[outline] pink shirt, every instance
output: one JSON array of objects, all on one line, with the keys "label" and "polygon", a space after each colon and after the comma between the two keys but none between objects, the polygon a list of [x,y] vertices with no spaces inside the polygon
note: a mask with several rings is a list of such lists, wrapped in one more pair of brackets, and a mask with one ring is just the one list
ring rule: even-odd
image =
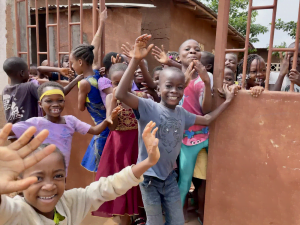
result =
[{"label": "pink shirt", "polygon": [[103,90],[108,88],[111,87],[112,87],[111,79],[110,81],[108,78],[104,77],[100,77],[98,80],[98,88],[100,92],[100,96],[101,96],[104,106],[106,106],[106,93],[103,92]]},{"label": "pink shirt", "polygon": [[[186,87],[184,91],[184,95],[181,101],[181,106],[189,112],[198,115],[203,115],[202,108],[201,106],[203,101],[204,93],[205,86],[203,81],[201,79],[199,75],[196,79],[190,81],[189,85]],[[184,132],[184,137],[182,143],[188,146],[192,146],[203,142],[208,139],[209,136],[208,127],[200,125],[194,125]]]}]

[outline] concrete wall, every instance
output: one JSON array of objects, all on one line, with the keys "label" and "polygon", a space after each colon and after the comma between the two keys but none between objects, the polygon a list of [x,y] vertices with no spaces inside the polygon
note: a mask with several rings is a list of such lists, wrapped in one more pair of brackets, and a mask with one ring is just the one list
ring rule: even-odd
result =
[{"label": "concrete wall", "polygon": [[6,5],[5,1],[0,1],[0,24],[2,24],[2,26],[0,26],[0,41],[1,39],[0,46],[0,53],[1,51],[0,58],[0,81],[1,79],[0,86],[0,93],[2,93],[3,89],[8,83],[8,78],[4,71],[3,70],[3,62],[5,61],[6,57],[6,42],[7,44],[6,35],[6,26],[4,26],[6,18],[6,14],[5,13],[6,9]]}]

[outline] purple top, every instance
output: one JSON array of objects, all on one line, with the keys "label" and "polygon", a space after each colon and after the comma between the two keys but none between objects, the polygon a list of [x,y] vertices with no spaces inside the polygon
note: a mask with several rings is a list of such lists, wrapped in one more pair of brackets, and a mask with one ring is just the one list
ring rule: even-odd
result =
[{"label": "purple top", "polygon": [[132,89],[130,90],[135,91],[139,91],[139,89],[135,83],[134,80],[132,84]]},{"label": "purple top", "polygon": [[74,132],[78,132],[82,134],[86,134],[92,126],[79,120],[75,117],[71,115],[66,115],[68,116],[64,116],[66,124],[58,124],[50,122],[46,118],[42,117],[34,117],[27,120],[19,122],[13,125],[12,130],[18,138],[31,126],[35,126],[37,130],[35,134],[36,135],[44,129],[49,130],[49,136],[45,139],[43,143],[55,144],[60,151],[61,151],[65,157],[67,169],[69,164],[70,159],[72,139]]},{"label": "purple top", "polygon": [[98,89],[99,89],[103,104],[106,106],[106,93],[103,92],[103,90],[108,88],[111,87],[112,87],[111,79],[110,81],[108,78],[104,77],[100,77],[98,80]]}]

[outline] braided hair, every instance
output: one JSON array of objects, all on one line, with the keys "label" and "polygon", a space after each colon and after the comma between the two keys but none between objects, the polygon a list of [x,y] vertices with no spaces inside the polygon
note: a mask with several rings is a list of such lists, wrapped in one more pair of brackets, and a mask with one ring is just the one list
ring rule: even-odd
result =
[{"label": "braided hair", "polygon": [[79,45],[73,49],[72,54],[76,59],[76,60],[81,59],[87,63],[87,65],[92,65],[94,60],[94,55],[93,53],[94,47],[93,45],[81,44]]},{"label": "braided hair", "polygon": [[[256,59],[258,62],[259,64],[262,61],[264,61],[262,57],[256,54],[249,54],[247,59],[247,63],[246,74],[249,74],[250,72],[251,63]],[[238,74],[242,74],[243,73],[243,69],[244,57],[243,60],[242,58],[238,64],[237,68]]]}]

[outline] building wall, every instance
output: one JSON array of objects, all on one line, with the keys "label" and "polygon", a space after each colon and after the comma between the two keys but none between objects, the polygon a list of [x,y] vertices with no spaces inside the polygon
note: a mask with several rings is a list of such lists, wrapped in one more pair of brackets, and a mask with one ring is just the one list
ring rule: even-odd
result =
[{"label": "building wall", "polygon": [[[268,54],[268,49],[264,48],[257,49],[257,52],[254,53],[257,54],[261,56],[265,61],[267,64]],[[271,63],[280,63],[280,59],[277,57],[273,55],[272,54],[272,58]]]},{"label": "building wall", "polygon": [[[179,46],[187,39],[194,39],[204,46],[204,50],[211,52],[215,48],[215,44],[216,28],[210,24],[207,20],[199,19],[196,18],[194,12],[193,14],[191,10],[180,7],[175,7],[177,6],[172,5],[171,10],[171,31],[170,46],[168,50],[173,51],[178,51]],[[231,40],[231,38],[228,38],[228,48],[239,48],[239,44]]]},{"label": "building wall", "polygon": [[5,61],[6,57],[6,42],[7,44],[6,35],[6,26],[4,26],[6,19],[6,12],[5,14],[6,8],[6,2],[4,1],[0,1],[0,24],[2,24],[2,26],[0,26],[0,38],[1,42],[0,43],[0,53],[1,51],[0,58],[0,81],[1,79],[0,86],[0,93],[2,93],[3,89],[8,83],[8,78],[4,71],[3,70],[3,62]]},{"label": "building wall", "polygon": [[[107,53],[113,51],[117,52],[121,52],[121,48],[122,44],[128,42],[133,44],[134,40],[141,34],[141,30],[142,16],[138,9],[130,8],[108,8],[108,18],[105,24],[105,52]],[[83,9],[83,43],[91,43],[93,38],[92,17],[92,9]],[[68,51],[68,16],[63,11],[60,15],[60,51]],[[79,26],[72,26],[72,49],[80,43],[80,31]],[[79,22],[80,18],[79,11],[72,11],[72,22]],[[53,51],[56,51],[57,47],[57,38],[56,29],[55,27],[53,37],[55,45],[55,50],[53,47]],[[56,24],[56,17],[54,21]]]}]

